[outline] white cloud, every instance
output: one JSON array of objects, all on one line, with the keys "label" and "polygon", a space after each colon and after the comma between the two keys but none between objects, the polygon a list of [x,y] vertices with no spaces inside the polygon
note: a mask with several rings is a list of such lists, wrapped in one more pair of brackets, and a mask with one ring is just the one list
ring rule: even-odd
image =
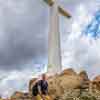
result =
[{"label": "white cloud", "polygon": [[[96,40],[92,39],[94,38],[89,38],[89,37],[84,35],[83,33],[82,35],[82,32],[87,24],[90,22],[93,17],[94,12],[96,12],[98,7],[98,5],[100,5],[100,3],[98,4],[96,1],[92,0],[91,2],[81,3],[76,6],[76,11],[75,9],[74,15],[72,20],[72,24],[71,27],[69,27],[71,31],[70,32],[70,33],[63,42],[64,43],[61,43],[65,45],[62,45],[63,51],[62,49],[63,66],[66,67],[72,67],[76,70],[79,71],[80,69],[84,69],[88,71],[90,77],[95,77],[98,73],[98,68],[100,71],[100,62],[99,64],[100,57],[99,53],[100,49],[99,47],[100,43],[100,39]],[[90,70],[94,69],[95,69],[96,73],[95,71],[95,75],[91,74],[94,73],[93,71],[91,73]]]},{"label": "white cloud", "polygon": [[12,92],[19,91],[26,92],[28,91],[29,83],[30,79],[31,79],[38,76],[41,73],[45,72],[47,67],[43,65],[35,64],[34,64],[30,62],[28,62],[30,63],[24,66],[25,68],[22,70],[21,71],[17,70],[10,71],[6,72],[7,71],[2,71],[0,72],[1,76],[0,85],[0,95],[5,98],[10,96],[14,93]]}]

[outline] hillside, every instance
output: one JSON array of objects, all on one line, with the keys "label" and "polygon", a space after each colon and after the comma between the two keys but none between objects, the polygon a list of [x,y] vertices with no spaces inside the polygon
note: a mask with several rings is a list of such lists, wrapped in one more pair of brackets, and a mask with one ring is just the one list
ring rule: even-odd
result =
[{"label": "hillside", "polygon": [[[100,100],[100,77],[98,76],[92,81],[90,81],[86,72],[84,71],[83,71],[78,74],[72,69],[68,69],[64,70],[61,74],[57,74],[53,76],[48,77],[47,82],[48,80],[49,88],[49,94],[53,100],[72,100],[76,99],[81,100]],[[32,79],[31,79],[29,83],[29,91],[28,93],[24,93],[19,91],[17,91],[11,96],[9,100],[33,100],[32,97],[32,87],[34,84],[36,80],[36,78]],[[6,100],[8,100],[7,98]]]}]

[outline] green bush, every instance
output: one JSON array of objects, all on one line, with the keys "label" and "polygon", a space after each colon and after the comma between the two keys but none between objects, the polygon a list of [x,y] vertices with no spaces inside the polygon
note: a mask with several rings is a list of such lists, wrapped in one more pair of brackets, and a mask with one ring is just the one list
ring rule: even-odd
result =
[{"label": "green bush", "polygon": [[74,98],[70,97],[65,100],[74,100]]},{"label": "green bush", "polygon": [[80,96],[80,100],[98,100],[93,96],[89,96],[91,97],[85,96],[81,97]]}]

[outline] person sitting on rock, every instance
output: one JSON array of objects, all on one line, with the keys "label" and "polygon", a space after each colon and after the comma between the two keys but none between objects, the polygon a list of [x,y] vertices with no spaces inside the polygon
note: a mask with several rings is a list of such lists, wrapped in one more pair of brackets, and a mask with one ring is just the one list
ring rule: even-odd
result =
[{"label": "person sitting on rock", "polygon": [[42,79],[36,82],[32,89],[32,93],[35,99],[36,100],[50,100],[48,94],[48,84],[46,74],[42,74]]}]

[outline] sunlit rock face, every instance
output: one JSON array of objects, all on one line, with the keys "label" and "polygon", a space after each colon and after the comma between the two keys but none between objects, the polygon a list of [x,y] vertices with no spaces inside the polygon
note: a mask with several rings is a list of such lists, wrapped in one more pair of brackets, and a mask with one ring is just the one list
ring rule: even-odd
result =
[{"label": "sunlit rock face", "polygon": [[49,94],[54,98],[61,95],[68,89],[73,89],[77,88],[81,86],[81,82],[80,78],[76,75],[69,75],[63,74],[65,75],[57,75],[52,78],[51,77],[48,81],[49,85]]},{"label": "sunlit rock face", "polygon": [[96,89],[100,91],[100,75],[99,75],[95,77],[93,81],[93,83]]},{"label": "sunlit rock face", "polygon": [[66,69],[60,74],[63,75],[76,75],[77,73],[71,68],[67,69]]}]

